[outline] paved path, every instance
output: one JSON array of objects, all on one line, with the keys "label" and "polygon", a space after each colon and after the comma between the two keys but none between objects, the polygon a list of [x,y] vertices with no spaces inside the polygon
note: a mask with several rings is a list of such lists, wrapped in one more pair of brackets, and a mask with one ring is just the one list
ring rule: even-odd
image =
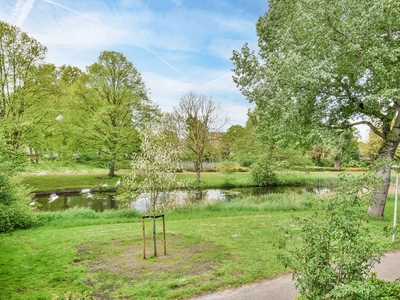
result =
[{"label": "paved path", "polygon": [[[255,283],[246,285],[235,289],[231,289],[204,295],[196,298],[191,298],[191,300],[261,300],[293,300],[298,295],[294,287],[294,285],[291,279],[291,274],[287,274],[281,276]],[[392,281],[400,277],[400,251],[388,252],[383,256],[379,265],[376,265],[373,271],[377,273],[377,277],[386,280]]]}]

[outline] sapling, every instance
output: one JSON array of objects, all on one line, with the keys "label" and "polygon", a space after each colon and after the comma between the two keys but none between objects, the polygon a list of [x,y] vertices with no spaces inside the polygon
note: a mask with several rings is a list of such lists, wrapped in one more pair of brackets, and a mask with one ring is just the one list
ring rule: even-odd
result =
[{"label": "sapling", "polygon": [[131,163],[132,171],[129,175],[125,177],[119,189],[119,195],[117,199],[128,205],[134,199],[139,199],[146,203],[146,211],[153,220],[153,234],[154,256],[157,256],[156,237],[156,217],[176,204],[178,191],[177,188],[179,183],[176,179],[175,172],[178,168],[178,151],[166,138],[160,125],[152,125],[140,133],[141,143],[140,152],[133,155]]}]

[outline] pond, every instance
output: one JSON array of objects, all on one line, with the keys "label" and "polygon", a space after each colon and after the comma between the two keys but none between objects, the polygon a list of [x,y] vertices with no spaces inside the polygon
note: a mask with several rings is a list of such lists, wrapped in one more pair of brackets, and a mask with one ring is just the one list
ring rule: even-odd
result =
[{"label": "pond", "polygon": [[[58,194],[54,193],[41,195],[36,195],[31,205],[36,207],[39,211],[57,211],[69,209],[75,207],[88,207],[96,211],[103,211],[109,209],[115,209],[119,206],[115,198],[116,193],[108,192],[94,192],[90,189],[83,189],[79,192],[68,193],[68,192]],[[221,201],[228,202],[237,197],[244,197],[255,196],[274,193],[312,193],[321,194],[331,191],[325,187],[297,187],[274,187],[270,188],[254,187],[223,189],[210,189],[187,191],[183,191],[179,192],[179,198],[182,203],[187,201],[196,202],[200,201],[204,203],[215,201]],[[146,209],[146,201],[143,197],[139,197],[136,201],[132,201],[131,207],[143,213]]]}]

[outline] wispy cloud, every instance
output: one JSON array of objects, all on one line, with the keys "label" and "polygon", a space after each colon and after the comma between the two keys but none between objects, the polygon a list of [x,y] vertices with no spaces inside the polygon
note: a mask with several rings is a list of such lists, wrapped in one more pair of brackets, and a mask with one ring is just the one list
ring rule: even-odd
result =
[{"label": "wispy cloud", "polygon": [[[95,18],[87,14],[82,13],[76,10],[74,10],[66,6],[60,4],[56,2],[49,0],[42,0],[40,1],[45,2],[61,8],[74,13],[83,17],[91,20],[99,24],[104,28],[118,35],[119,35],[119,32],[114,30],[110,27],[106,25],[98,19]],[[27,0],[30,1],[36,1],[34,0]]]},{"label": "wispy cloud", "polygon": [[16,16],[18,16],[16,21],[15,24],[16,26],[20,27],[24,24],[25,20],[29,14],[35,2],[35,0],[18,0],[11,15],[13,19]]},{"label": "wispy cloud", "polygon": [[233,65],[230,58],[234,49],[239,50],[246,41],[256,46],[255,23],[259,16],[265,12],[261,9],[267,6],[267,0],[244,1],[240,0],[193,0],[189,1],[177,0],[44,0],[4,0],[0,9],[0,19],[18,26],[44,45],[48,47],[48,61],[57,65],[68,64],[83,68],[95,62],[100,52],[104,50],[112,50],[121,52],[137,67],[151,91],[152,99],[157,102],[164,111],[171,110],[183,95],[191,91],[206,94],[221,102],[231,116],[231,120],[245,124],[247,108],[251,107],[237,89],[231,78]]},{"label": "wispy cloud", "polygon": [[[72,30],[67,35],[58,33],[50,39],[54,42],[62,44],[70,44],[74,42],[74,39],[79,45],[96,44],[102,41],[105,43],[108,39],[106,32],[102,32],[96,25],[99,25],[111,33],[121,42],[126,37],[122,31],[116,30],[106,24],[99,19],[75,10],[51,0],[40,0],[42,1],[61,8],[71,12],[84,18],[95,22],[95,24],[84,24],[86,25],[82,27],[86,29],[82,35],[81,27],[75,25],[81,23],[75,18],[64,19],[65,24],[63,27],[80,30],[79,34],[78,34]],[[140,43],[134,43],[138,46],[149,52],[161,62],[170,68],[185,80],[191,81],[188,77],[154,51],[147,46]]]}]

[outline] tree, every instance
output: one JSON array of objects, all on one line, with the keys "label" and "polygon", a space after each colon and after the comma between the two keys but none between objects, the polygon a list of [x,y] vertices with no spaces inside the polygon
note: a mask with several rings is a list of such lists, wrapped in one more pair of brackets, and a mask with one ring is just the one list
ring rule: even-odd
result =
[{"label": "tree", "polygon": [[17,172],[22,170],[26,160],[24,156],[21,153],[5,143],[1,137],[0,140],[0,211],[0,234],[18,229],[24,229],[29,228],[35,224],[37,220],[35,215],[28,204],[32,201],[32,197],[26,187],[22,185],[13,179],[12,175]]},{"label": "tree", "polygon": [[234,51],[235,74],[234,80],[248,100],[256,104],[253,113],[257,121],[258,130],[265,134],[266,138],[275,138],[278,143],[286,144],[296,142],[300,145],[313,144],[320,128],[341,129],[348,128],[358,124],[365,124],[383,140],[378,158],[386,159],[387,163],[376,173],[384,179],[380,189],[373,197],[374,204],[369,209],[371,216],[383,216],[390,179],[390,163],[400,141],[400,115],[399,80],[400,70],[398,66],[400,59],[399,19],[400,7],[398,1],[333,1],[307,0],[291,1],[275,0],[270,2],[269,10],[257,23],[257,32],[259,39],[259,52],[257,56],[246,44],[240,52]]},{"label": "tree", "polygon": [[380,149],[382,146],[382,139],[371,131],[370,131],[368,140],[366,143],[362,142],[359,143],[359,146],[360,150],[366,159],[369,159],[372,163],[378,158]]},{"label": "tree", "polygon": [[157,256],[156,237],[156,216],[170,207],[176,204],[177,183],[175,172],[178,167],[178,155],[179,153],[172,143],[169,143],[168,136],[164,134],[164,128],[159,123],[148,127],[140,133],[141,144],[139,153],[134,154],[131,162],[132,172],[124,180],[118,196],[119,200],[125,201],[129,201],[140,198],[146,202],[147,210],[153,220],[153,236],[154,256]]},{"label": "tree", "polygon": [[354,128],[350,128],[348,129],[331,131],[335,135],[330,139],[328,139],[325,143],[329,152],[330,156],[334,159],[334,168],[339,169],[342,161],[346,158],[346,155],[351,156],[352,152],[356,157],[354,158],[359,159],[358,152],[358,148],[357,144],[356,139],[353,134]]},{"label": "tree", "polygon": [[220,149],[221,155],[223,159],[227,159],[228,158],[234,154],[234,149],[237,143],[238,139],[242,139],[244,137],[245,133],[245,129],[243,126],[239,125],[231,125],[226,132],[222,134],[221,138]]},{"label": "tree", "polygon": [[[306,217],[296,217],[295,224],[288,224],[288,229],[282,230],[282,247],[287,249],[278,255],[282,263],[293,271],[293,279],[302,299],[377,299],[377,297],[366,297],[370,291],[366,289],[359,289],[358,294],[353,291],[365,283],[373,265],[380,260],[382,249],[379,245],[379,239],[370,232],[368,226],[368,217],[367,208],[371,200],[371,196],[376,186],[376,175],[370,172],[357,176],[352,176],[344,173],[340,175],[338,184],[336,188],[336,192],[331,195],[329,200],[321,199],[312,207],[312,214]],[[335,297],[335,295],[342,294],[352,288],[352,292],[348,292],[345,297]]]},{"label": "tree", "polygon": [[108,158],[109,164],[109,176],[115,176],[115,169],[117,160],[123,157],[128,157],[134,152],[138,150],[139,144],[138,130],[153,116],[157,114],[158,110],[148,97],[146,88],[140,74],[130,61],[129,62],[123,54],[111,51],[105,51],[100,54],[97,62],[88,67],[85,75],[81,77],[80,87],[77,91],[77,98],[74,104],[74,121],[77,126],[77,147],[83,148],[88,152],[102,154]]},{"label": "tree", "polygon": [[6,143],[16,149],[23,149],[30,144],[34,143],[38,133],[45,128],[41,125],[48,121],[49,107],[53,97],[57,92],[57,86],[55,82],[55,66],[50,64],[45,64],[44,60],[47,50],[43,45],[23,32],[17,27],[8,24],[0,21],[0,109],[1,133],[4,137]]},{"label": "tree", "polygon": [[311,159],[314,161],[317,166],[323,166],[326,156],[327,158],[328,153],[326,149],[323,145],[319,144],[315,144],[317,145],[313,145],[310,152]]},{"label": "tree", "polygon": [[171,128],[173,128],[183,145],[182,149],[193,162],[196,173],[196,181],[200,183],[200,174],[202,167],[202,163],[207,149],[210,145],[211,138],[211,134],[220,131],[227,121],[227,117],[223,113],[219,104],[210,97],[203,95],[198,95],[192,92],[190,92],[181,98],[180,102],[178,107],[174,107],[173,112],[168,116]]},{"label": "tree", "polygon": [[54,105],[55,106],[53,118],[53,126],[46,133],[46,135],[42,142],[47,147],[45,151],[52,153],[57,153],[57,158],[63,163],[67,163],[76,159],[76,154],[80,152],[78,140],[79,130],[76,134],[75,112],[76,108],[75,106],[76,92],[84,74],[83,71],[76,67],[64,65],[56,69],[58,88],[59,86],[59,95],[56,97]]}]

